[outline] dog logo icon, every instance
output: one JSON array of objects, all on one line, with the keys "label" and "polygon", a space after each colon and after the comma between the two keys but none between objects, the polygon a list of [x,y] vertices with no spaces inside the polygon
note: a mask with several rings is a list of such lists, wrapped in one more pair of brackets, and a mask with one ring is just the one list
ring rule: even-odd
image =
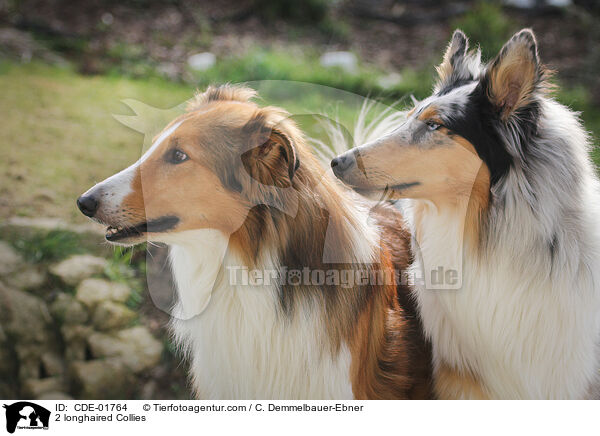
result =
[{"label": "dog logo icon", "polygon": [[4,405],[6,417],[6,428],[9,433],[14,433],[16,429],[48,429],[51,412],[43,407],[31,402],[22,401],[8,405]]}]

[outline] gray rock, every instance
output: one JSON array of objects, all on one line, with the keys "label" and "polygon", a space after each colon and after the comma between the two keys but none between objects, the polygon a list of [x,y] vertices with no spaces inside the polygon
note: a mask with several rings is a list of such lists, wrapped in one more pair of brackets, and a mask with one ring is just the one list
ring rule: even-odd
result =
[{"label": "gray rock", "polygon": [[[51,362],[61,360],[57,355],[59,348],[59,343],[48,308],[42,299],[21,291],[9,288],[0,283],[0,323],[8,341],[12,347],[17,357],[11,356],[11,360],[15,360],[18,367],[18,379],[22,382],[32,379],[37,379],[52,372],[59,373],[60,364],[53,366]],[[50,362],[50,368],[46,368],[46,364]]]},{"label": "gray rock", "polygon": [[25,290],[33,290],[41,288],[46,283],[47,277],[47,273],[41,266],[37,265],[24,264],[14,272],[5,277],[5,283],[10,287]]},{"label": "gray rock", "polygon": [[402,76],[401,74],[396,72],[392,72],[392,73],[380,77],[377,81],[378,85],[384,89],[388,89],[393,87],[401,83],[402,81]]},{"label": "gray rock", "polygon": [[11,398],[18,398],[18,387],[14,382],[13,384],[10,380],[6,380],[0,379],[0,398],[6,399]]},{"label": "gray rock", "polygon": [[127,286],[121,283],[116,283],[101,279],[86,279],[78,286],[76,294],[76,299],[82,303],[87,307],[95,307],[99,302],[110,300],[124,303],[129,298],[131,291]]},{"label": "gray rock", "polygon": [[532,8],[535,6],[536,0],[504,0],[505,4],[510,6],[527,9]]},{"label": "gray rock", "polygon": [[61,279],[65,283],[73,286],[78,284],[82,281],[94,275],[102,273],[107,265],[107,259],[85,254],[87,255],[74,255],[63,261],[50,267],[50,272]]},{"label": "gray rock", "polygon": [[22,391],[24,396],[28,398],[36,398],[41,396],[46,393],[58,391],[65,390],[66,388],[65,384],[62,378],[58,377],[48,377],[50,378],[37,379],[33,379],[25,380],[22,386]]},{"label": "gray rock", "polygon": [[17,363],[18,363],[14,357],[14,351],[11,346],[1,325],[0,326],[0,398],[12,398],[16,397],[16,392],[17,388],[16,384],[18,371]]},{"label": "gray rock", "polygon": [[69,362],[85,360],[87,356],[88,345],[87,344],[87,339],[94,331],[91,326],[81,325],[63,325],[61,328],[62,337],[65,344],[65,361]]},{"label": "gray rock", "polygon": [[205,52],[192,55],[188,58],[187,62],[191,69],[198,71],[204,71],[209,69],[216,64],[216,56],[212,53],[208,52]]},{"label": "gray rock", "polygon": [[73,400],[74,398],[66,393],[57,391],[50,391],[52,392],[47,392],[42,394],[35,398],[38,400]]},{"label": "gray rock", "polygon": [[146,370],[156,365],[160,360],[163,349],[162,343],[155,339],[145,327],[138,326],[132,328],[120,331],[118,333],[111,335],[100,333],[93,333],[88,339],[88,343],[90,347],[93,357],[97,358],[118,357],[128,369],[136,373]]},{"label": "gray rock", "polygon": [[43,300],[26,292],[10,288],[0,283],[0,322],[6,335],[16,340],[20,343],[28,343],[42,345],[49,341],[49,333],[52,329],[52,318],[47,306]]},{"label": "gray rock", "polygon": [[24,262],[22,258],[13,247],[4,241],[0,241],[0,275],[6,275],[11,273],[17,270],[20,265]]},{"label": "gray rock", "polygon": [[1,325],[0,328],[0,379],[4,379],[10,377],[15,369],[14,363],[14,359],[12,355],[8,341],[4,334]]},{"label": "gray rock", "polygon": [[114,22],[114,17],[111,13],[107,12],[106,12],[101,15],[101,20],[104,25],[109,26]]},{"label": "gray rock", "polygon": [[85,399],[109,399],[126,398],[130,396],[134,386],[135,379],[130,371],[119,358],[109,358],[101,360],[96,360],[81,362],[73,362],[70,368],[70,373],[74,383],[77,386],[79,393],[78,397]]},{"label": "gray rock", "polygon": [[540,2],[536,0],[504,0],[504,4],[514,7],[522,9],[532,9],[536,7],[540,6],[539,3],[554,7],[560,8],[564,8],[572,5],[572,0],[547,0]]},{"label": "gray rock", "polygon": [[103,331],[123,328],[129,325],[137,318],[137,314],[122,304],[117,303],[110,301],[103,301],[98,304],[94,311],[92,322],[95,328]]},{"label": "gray rock", "polygon": [[43,366],[45,372],[50,376],[62,376],[64,373],[64,363],[61,355],[58,350],[52,350],[48,351],[41,355],[41,363]]},{"label": "gray rock", "polygon": [[62,324],[84,324],[89,319],[88,313],[85,307],[71,295],[64,293],[60,293],[55,300],[50,306],[51,313],[56,320]]},{"label": "gray rock", "polygon": [[177,79],[180,75],[180,71],[178,67],[178,66],[173,63],[169,62],[165,62],[160,64],[157,68],[157,71],[166,77],[172,80],[173,80]]},{"label": "gray rock", "polygon": [[141,390],[139,395],[139,399],[144,400],[149,400],[156,399],[156,393],[158,389],[158,385],[156,381],[155,380],[151,380],[146,383],[143,386]]},{"label": "gray rock", "polygon": [[349,73],[355,73],[358,68],[358,62],[356,56],[352,52],[344,51],[336,51],[332,52],[327,52],[323,54],[320,58],[320,64],[324,67],[328,68],[333,67],[337,67]]},{"label": "gray rock", "polygon": [[[62,375],[63,371],[63,367],[62,360],[57,351],[58,345],[54,344],[52,348],[48,347],[44,350],[42,346],[29,343],[18,342],[13,346],[19,363],[18,370],[18,374],[19,380],[24,381],[32,379],[41,379],[47,376]],[[41,373],[42,369],[46,373],[45,376]]]}]

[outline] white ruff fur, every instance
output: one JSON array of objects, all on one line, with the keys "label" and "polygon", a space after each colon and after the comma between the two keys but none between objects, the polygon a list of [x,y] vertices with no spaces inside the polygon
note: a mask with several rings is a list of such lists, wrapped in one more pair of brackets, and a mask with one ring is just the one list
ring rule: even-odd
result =
[{"label": "white ruff fur", "polygon": [[[585,135],[568,110],[550,101],[545,101],[540,129],[548,133],[533,145],[532,158],[527,179],[517,164],[492,192],[492,202],[487,225],[482,236],[482,247],[478,253],[463,252],[462,288],[458,290],[428,290],[422,285],[415,290],[425,329],[433,344],[434,366],[444,363],[459,370],[471,371],[482,383],[484,389],[492,399],[580,399],[590,397],[600,367],[597,348],[600,330],[600,192],[594,171],[588,160]],[[416,261],[411,268],[421,270],[424,257],[429,265],[451,265],[461,250],[463,221],[430,205],[418,222],[424,235],[417,245],[413,240]],[[406,208],[409,224],[414,225],[413,208],[417,200],[408,200]]]},{"label": "white ruff fur", "polygon": [[[349,374],[350,354],[345,344],[334,356],[329,351],[329,344],[321,310],[308,302],[289,317],[278,311],[278,297],[275,285],[265,286],[231,285],[227,266],[240,267],[243,263],[230,254],[225,254],[223,260],[215,253],[223,253],[228,241],[225,236],[214,230],[199,230],[182,233],[173,237],[170,257],[180,299],[175,312],[197,317],[186,319],[172,318],[172,329],[177,340],[183,347],[191,361],[192,382],[198,397],[204,399],[351,399],[353,395]],[[269,258],[268,253],[259,269],[278,270],[277,259]],[[212,287],[212,297],[206,295]]]}]

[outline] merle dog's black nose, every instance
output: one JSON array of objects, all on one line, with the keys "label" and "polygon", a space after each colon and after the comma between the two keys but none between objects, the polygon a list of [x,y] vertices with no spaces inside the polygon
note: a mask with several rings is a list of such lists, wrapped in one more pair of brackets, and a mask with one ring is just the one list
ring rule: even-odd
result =
[{"label": "merle dog's black nose", "polygon": [[99,204],[97,198],[92,195],[83,195],[77,199],[77,205],[81,212],[85,215],[89,217],[93,217],[97,211]]},{"label": "merle dog's black nose", "polygon": [[347,170],[353,166],[356,161],[354,155],[355,154],[344,154],[335,158],[331,162],[331,166],[336,176],[340,176]]}]

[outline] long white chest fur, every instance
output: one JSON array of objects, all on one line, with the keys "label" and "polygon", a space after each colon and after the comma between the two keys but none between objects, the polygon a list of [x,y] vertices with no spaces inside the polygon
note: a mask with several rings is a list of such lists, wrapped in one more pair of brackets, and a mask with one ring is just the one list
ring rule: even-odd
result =
[{"label": "long white chest fur", "polygon": [[[425,329],[432,340],[435,366],[444,365],[476,375],[489,398],[506,399],[555,399],[588,398],[600,367],[597,348],[600,330],[599,262],[575,249],[562,270],[553,268],[533,246],[529,250],[527,237],[517,229],[506,238],[514,244],[504,244],[500,241],[493,249],[480,253],[476,256],[461,251],[462,239],[448,245],[452,234],[461,234],[458,222],[454,227],[449,217],[432,215],[420,223],[426,236],[418,245],[414,270],[421,270],[423,257],[431,265],[456,265],[455,257],[462,255],[462,287],[457,290],[431,290],[422,285],[415,290]],[[522,250],[515,249],[515,244],[521,246]]]},{"label": "long white chest fur", "polygon": [[[349,399],[353,397],[350,379],[350,353],[345,345],[334,355],[330,354],[321,313],[308,303],[288,317],[278,310],[277,291],[274,285],[251,286],[233,282],[230,267],[241,267],[241,263],[226,253],[227,239],[216,231],[200,230],[178,236],[171,247],[171,262],[178,289],[179,300],[172,323],[173,333],[189,357],[193,385],[199,398],[206,399]],[[264,269],[273,271],[278,266],[272,260]]]}]

